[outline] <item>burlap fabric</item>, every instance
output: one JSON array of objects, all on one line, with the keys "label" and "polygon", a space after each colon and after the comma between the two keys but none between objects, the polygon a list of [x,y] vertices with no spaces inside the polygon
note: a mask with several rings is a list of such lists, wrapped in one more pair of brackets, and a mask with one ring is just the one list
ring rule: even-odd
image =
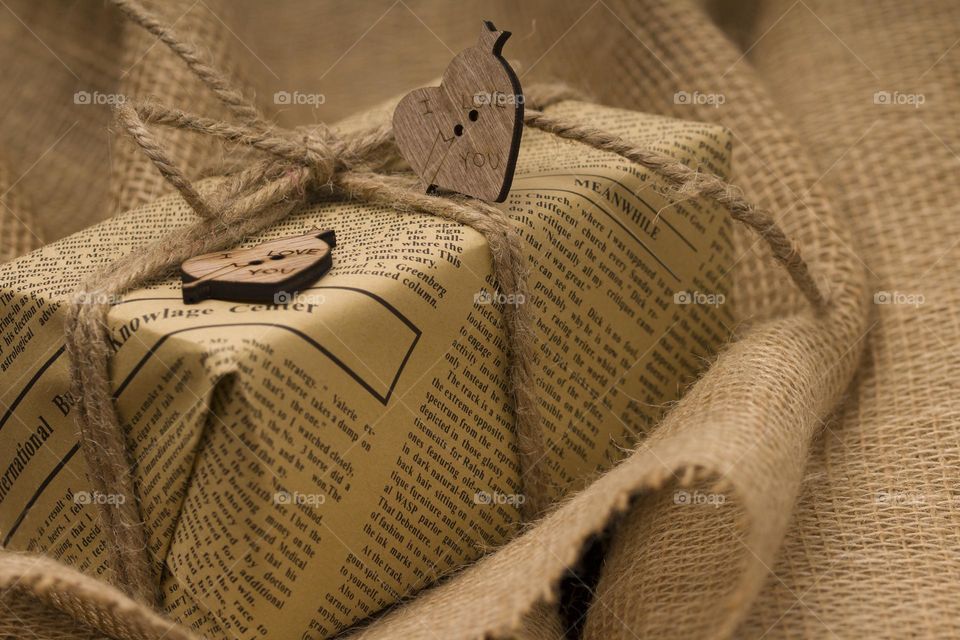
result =
[{"label": "burlap fabric", "polygon": [[[956,289],[952,259],[956,249],[956,181],[946,177],[958,168],[956,123],[951,110],[959,90],[956,73],[957,5],[947,3],[847,2],[766,3],[744,40],[761,78],[801,136],[816,168],[812,178],[853,231],[855,257],[868,273],[872,308],[856,379],[837,413],[822,426],[811,450],[792,522],[757,598],[744,609],[736,637],[956,637],[960,631],[955,601],[958,592],[957,461],[956,402],[950,372],[956,338]],[[686,524],[636,510],[616,538],[588,618],[587,638],[627,638],[653,631],[672,636],[678,622],[695,619],[699,629],[709,628],[711,585],[676,587],[677,577],[697,562],[712,562],[700,553],[686,554],[670,539],[696,537]],[[640,38],[670,37],[663,24],[652,28],[649,13],[636,13]],[[717,60],[713,73],[726,73],[735,53],[718,49],[700,61]],[[896,94],[925,97],[922,105],[896,104]],[[786,181],[794,195],[810,202],[802,182]],[[700,529],[715,526],[716,515],[705,513]],[[784,148],[780,160],[788,162],[791,152]],[[638,545],[638,539],[662,543]],[[675,15],[669,24],[684,24]]]},{"label": "burlap fabric", "polygon": [[[62,3],[12,0],[3,4],[0,22],[0,56],[4,61],[4,71],[0,76],[0,191],[4,205],[0,210],[0,259],[6,260],[148,201],[165,192],[162,180],[127,141],[111,130],[114,102],[122,95],[162,95],[189,102],[216,115],[217,106],[165,48],[122,22],[119,14],[102,3]],[[212,0],[200,3],[177,0],[150,4],[188,37],[203,41],[212,60],[238,75],[226,52],[230,36],[220,19],[229,19],[231,3]],[[175,133],[172,140],[195,167],[214,161],[216,149]],[[36,217],[29,208],[24,208],[24,197],[43,215]]]},{"label": "burlap fabric", "polygon": [[[856,253],[869,273],[875,313],[856,381],[835,418],[826,425],[812,451],[793,521],[767,585],[745,619],[742,634],[755,637],[773,626],[768,638],[805,630],[809,635],[848,637],[960,637],[957,595],[960,591],[960,435],[955,375],[958,355],[958,307],[957,264],[960,217],[958,180],[960,141],[956,107],[960,94],[957,42],[960,6],[950,2],[901,3],[885,0],[881,2],[816,2],[794,9],[758,44],[755,57],[760,73],[808,143],[824,186],[854,231]],[[756,29],[766,29],[791,7],[787,1],[766,6]],[[924,103],[914,107],[909,96],[924,96]],[[790,53],[802,50],[807,54],[803,62]]]},{"label": "burlap fabric", "polygon": [[[507,636],[554,639],[573,626],[589,638],[680,637],[956,636],[960,530],[957,524],[958,409],[951,377],[957,331],[953,266],[958,221],[954,179],[960,146],[955,120],[957,7],[949,3],[841,2],[710,3],[709,10],[682,1],[615,2],[481,7],[484,15],[516,32],[507,53],[535,78],[562,78],[609,104],[726,124],[737,137],[734,177],[752,199],[779,213],[831,298],[831,312],[816,319],[747,233],[735,232],[742,257],[732,275],[741,323],[735,340],[655,431],[638,435],[638,448],[628,459],[509,545],[356,632],[369,638]],[[338,117],[437,75],[453,51],[471,43],[480,7],[452,14],[448,6],[414,2],[344,10],[340,16],[325,3],[295,4],[297,13],[233,6],[232,33],[212,23],[209,46],[237,59],[265,102],[278,90],[326,91],[326,105],[277,111],[285,125]],[[35,637],[90,637],[90,629],[118,638],[189,637],[106,587],[88,584],[80,574],[47,563],[5,557],[0,565],[0,636],[36,627]],[[877,92],[925,95],[921,107],[873,102]],[[677,102],[677,92],[724,95],[722,106]],[[114,193],[155,194],[135,184],[146,172],[118,177]],[[690,504],[697,496],[714,497],[706,507]],[[41,199],[36,210],[55,217]],[[709,16],[721,16],[726,33]]]},{"label": "burlap fabric", "polygon": [[8,167],[0,165],[0,262],[11,259],[41,246],[43,241],[27,196],[17,182],[17,178],[13,176]]},{"label": "burlap fabric", "polygon": [[[67,235],[109,215],[101,209],[107,186],[110,162],[110,106],[93,103],[113,91],[119,71],[114,61],[120,24],[119,17],[98,3],[62,4],[12,0],[0,7],[0,59],[4,60],[0,83],[0,163],[4,168],[4,206],[0,208],[0,254],[5,260],[40,245],[40,240],[48,241]],[[11,185],[28,196],[35,210],[44,212],[38,217],[6,201]],[[107,170],[95,173],[90,170],[93,165]]]}]

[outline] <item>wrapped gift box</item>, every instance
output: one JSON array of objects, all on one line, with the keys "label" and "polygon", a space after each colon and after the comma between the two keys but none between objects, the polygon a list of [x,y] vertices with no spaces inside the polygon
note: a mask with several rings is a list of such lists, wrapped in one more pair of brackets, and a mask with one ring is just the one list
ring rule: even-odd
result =
[{"label": "wrapped gift box", "polygon": [[[323,637],[381,610],[509,539],[517,530],[524,494],[518,475],[501,308],[508,301],[492,279],[489,251],[479,233],[443,220],[354,203],[320,202],[300,212],[248,244],[318,228],[337,231],[333,271],[296,297],[268,304],[209,301],[185,306],[177,280],[161,282],[113,300],[109,318],[114,352],[111,367],[117,407],[127,430],[138,497],[92,493],[77,438],[63,337],[64,308],[83,275],[195,218],[182,199],[167,197],[0,266],[0,401],[0,541],[5,547],[42,552],[109,581],[108,554],[97,520],[97,501],[139,499],[168,614],[211,637]],[[726,297],[732,248],[726,212],[703,200],[674,200],[656,176],[617,157],[528,129],[510,196],[503,205],[527,240],[531,294],[538,343],[537,391],[549,448],[546,462],[555,499],[580,487],[588,476],[613,464],[696,374],[701,360],[726,340],[732,311]],[[567,101],[551,109],[724,176],[728,171],[732,142],[724,129]]]}]

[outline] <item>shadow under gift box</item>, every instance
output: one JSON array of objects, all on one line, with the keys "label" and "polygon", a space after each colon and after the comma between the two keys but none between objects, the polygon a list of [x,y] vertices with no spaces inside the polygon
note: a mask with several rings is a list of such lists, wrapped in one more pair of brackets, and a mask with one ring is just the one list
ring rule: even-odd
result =
[{"label": "shadow under gift box", "polygon": [[[112,372],[118,409],[127,430],[138,497],[92,494],[76,436],[63,343],[63,304],[84,274],[194,217],[182,200],[171,197],[125,214],[0,267],[2,415],[0,423],[0,541],[10,548],[42,552],[108,580],[107,549],[96,519],[99,500],[139,499],[168,614],[209,637],[323,637],[372,615],[508,540],[518,529],[523,490],[519,481],[501,310],[504,303],[534,304],[538,351],[537,384],[554,499],[581,487],[589,476],[609,467],[656,424],[665,406],[695,377],[702,361],[727,339],[733,313],[727,300],[732,247],[727,213],[701,200],[670,203],[658,178],[618,158],[528,129],[510,196],[504,205],[524,237],[530,266],[530,300],[519,300],[495,289],[485,240],[474,231],[436,218],[355,204],[322,203],[300,212],[250,244],[319,227],[336,229],[333,271],[305,292],[276,306],[210,300],[186,307],[175,281],[159,283],[111,302]],[[722,175],[729,173],[729,133],[718,127],[570,102],[552,109]]]}]

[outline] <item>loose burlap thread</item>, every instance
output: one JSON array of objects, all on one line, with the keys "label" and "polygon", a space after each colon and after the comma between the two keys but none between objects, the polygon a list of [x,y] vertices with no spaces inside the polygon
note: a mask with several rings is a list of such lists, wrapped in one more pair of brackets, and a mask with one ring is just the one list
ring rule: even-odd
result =
[{"label": "loose burlap thread", "polygon": [[[171,233],[144,252],[120,260],[83,287],[80,299],[88,302],[108,298],[168,272],[186,257],[234,244],[277,221],[324,189],[341,196],[442,216],[477,229],[487,238],[498,280],[502,289],[519,293],[524,285],[522,253],[511,225],[497,208],[453,195],[441,198],[420,194],[409,178],[378,173],[396,158],[388,125],[381,125],[345,139],[322,127],[305,133],[273,130],[251,110],[214,69],[203,67],[193,48],[181,46],[177,52],[245,124],[231,125],[148,104],[122,108],[119,120],[148,156],[202,218],[198,225]],[[799,255],[770,216],[751,207],[738,191],[715,177],[703,175],[669,158],[646,152],[607,134],[530,110],[526,124],[621,155],[661,174],[685,197],[700,196],[718,200],[730,209],[734,217],[757,230],[816,309],[825,303]],[[128,481],[125,446],[109,393],[108,351],[93,348],[106,337],[106,304],[76,304],[71,314],[71,354],[77,356],[73,369],[81,388],[81,425],[85,452],[98,475],[93,481],[114,491]],[[197,187],[180,172],[146,126],[160,124],[211,135],[264,152],[274,157],[225,176],[210,189]],[[116,574],[119,585],[148,602],[154,595],[142,585],[153,585],[135,501],[130,512],[105,515],[108,532],[117,535],[119,557]],[[518,391],[533,391],[524,349],[530,339],[522,309],[516,308],[508,325],[512,357],[512,381]],[[543,447],[524,438],[538,438],[535,413],[524,419],[522,394],[517,393],[518,429],[522,454],[529,458]],[[176,50],[177,38],[129,1],[117,4],[150,31],[163,31],[165,42]],[[558,91],[528,90],[528,103],[542,107],[564,95]],[[537,497],[535,465],[525,465],[524,485],[532,500]]]}]

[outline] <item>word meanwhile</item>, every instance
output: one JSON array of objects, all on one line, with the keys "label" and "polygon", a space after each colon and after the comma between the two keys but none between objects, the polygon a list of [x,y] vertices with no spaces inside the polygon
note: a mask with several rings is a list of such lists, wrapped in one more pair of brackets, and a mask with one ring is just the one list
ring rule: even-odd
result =
[{"label": "word meanwhile", "polygon": [[656,217],[651,217],[628,199],[625,194],[613,188],[608,184],[597,180],[574,178],[574,184],[578,187],[589,190],[601,196],[609,203],[628,216],[630,220],[638,226],[640,230],[652,240],[657,240],[660,234],[661,228],[656,222]]}]

